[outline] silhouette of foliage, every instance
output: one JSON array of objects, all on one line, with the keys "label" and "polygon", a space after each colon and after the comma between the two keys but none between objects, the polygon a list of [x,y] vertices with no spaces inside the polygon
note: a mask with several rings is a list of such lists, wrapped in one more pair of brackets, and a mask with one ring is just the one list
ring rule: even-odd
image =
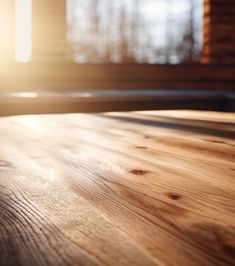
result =
[{"label": "silhouette of foliage", "polygon": [[79,63],[184,63],[191,63],[199,61],[200,50],[201,18],[202,0],[101,0],[69,0],[68,20],[69,26],[69,39],[71,44],[72,52],[75,61]]}]

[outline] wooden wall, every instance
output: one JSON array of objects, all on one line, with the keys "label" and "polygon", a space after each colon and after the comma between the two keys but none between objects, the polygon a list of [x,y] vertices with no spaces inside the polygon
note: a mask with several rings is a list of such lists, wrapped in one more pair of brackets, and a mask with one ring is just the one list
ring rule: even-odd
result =
[{"label": "wooden wall", "polygon": [[204,0],[204,35],[202,57],[201,62],[203,63],[226,64],[235,63],[235,0]]},{"label": "wooden wall", "polygon": [[[233,22],[235,18],[231,15],[235,12],[235,1],[225,0],[217,0],[215,1],[205,0],[205,25],[205,29],[204,44],[211,49],[211,53],[206,53],[206,47],[204,51],[205,62],[213,62],[212,57],[215,58],[215,52],[217,48],[224,53],[224,61],[230,58],[232,64],[222,64],[222,58],[219,62],[219,57],[215,60],[217,64],[207,64],[203,65],[199,64],[189,65],[80,65],[67,61],[66,52],[66,0],[33,0],[33,59],[32,63],[26,64],[20,64],[12,63],[11,59],[0,62],[0,90],[42,90],[93,89],[161,89],[167,88],[174,89],[235,89],[235,59],[233,63],[233,52],[235,48],[233,41],[235,38],[234,30],[233,34],[228,35],[226,40],[228,44],[222,44],[223,38],[218,36],[218,43],[208,45],[211,38],[215,36],[216,28],[212,31],[211,27],[218,27],[222,31],[225,27],[227,33],[234,25],[234,23],[230,26],[226,24],[225,26],[216,24],[216,21]],[[214,5],[212,10],[217,10],[217,15],[210,19],[211,2],[219,4],[216,9]],[[13,0],[4,1],[0,0],[0,4],[8,2],[12,4]],[[225,3],[223,8],[222,2]],[[12,51],[13,47],[9,46]]]},{"label": "wooden wall", "polygon": [[4,89],[13,90],[37,90],[44,89],[57,90],[80,89],[162,89],[166,88],[175,89],[235,89],[235,65],[202,65],[198,64],[194,65],[108,65],[79,65],[71,63],[57,64],[35,64],[21,65],[17,64],[8,68],[5,66],[4,71],[0,71],[0,87]]},{"label": "wooden wall", "polygon": [[66,36],[67,32],[66,17],[66,0],[33,0],[32,4],[33,32],[33,42],[32,61],[39,63],[49,63],[47,62],[61,63],[66,61],[67,47]]}]

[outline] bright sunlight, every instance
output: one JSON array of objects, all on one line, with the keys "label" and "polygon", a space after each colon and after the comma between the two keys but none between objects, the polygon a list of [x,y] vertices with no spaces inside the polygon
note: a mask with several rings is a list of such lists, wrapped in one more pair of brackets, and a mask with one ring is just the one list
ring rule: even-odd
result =
[{"label": "bright sunlight", "polygon": [[32,45],[32,0],[15,0],[15,59],[17,62],[24,63],[29,62],[31,59]]}]

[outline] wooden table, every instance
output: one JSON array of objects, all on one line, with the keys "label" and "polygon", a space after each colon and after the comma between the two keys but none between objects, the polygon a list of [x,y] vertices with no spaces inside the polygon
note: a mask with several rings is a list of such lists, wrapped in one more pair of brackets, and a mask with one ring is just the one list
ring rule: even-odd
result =
[{"label": "wooden table", "polygon": [[160,265],[177,265],[181,266],[206,265],[235,265],[235,114],[192,111],[151,111],[145,112],[90,114],[42,115],[4,117],[0,119],[0,265],[89,265],[133,265],[137,266]]}]

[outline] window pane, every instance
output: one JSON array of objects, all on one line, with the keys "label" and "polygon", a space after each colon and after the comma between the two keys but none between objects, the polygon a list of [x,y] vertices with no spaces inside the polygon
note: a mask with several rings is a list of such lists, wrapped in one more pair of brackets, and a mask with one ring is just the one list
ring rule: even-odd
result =
[{"label": "window pane", "polygon": [[202,0],[101,0],[68,0],[67,18],[68,22],[68,36],[74,61],[81,63],[156,63],[162,64],[169,63],[173,64],[198,62],[201,48],[202,22]]}]

